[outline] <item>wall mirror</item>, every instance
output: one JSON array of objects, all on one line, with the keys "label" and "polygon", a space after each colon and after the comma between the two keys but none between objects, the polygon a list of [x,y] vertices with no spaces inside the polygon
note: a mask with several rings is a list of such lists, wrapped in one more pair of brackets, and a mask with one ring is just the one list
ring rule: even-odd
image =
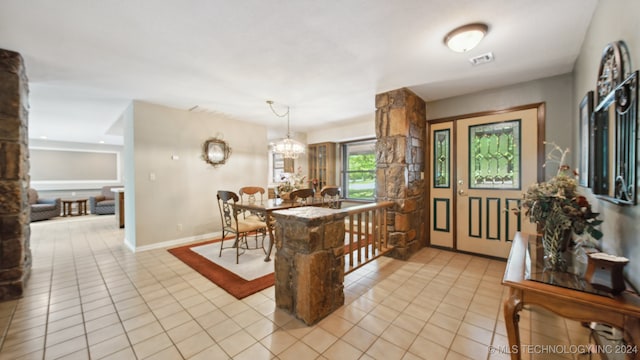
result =
[{"label": "wall mirror", "polygon": [[637,201],[637,141],[638,71],[627,73],[625,66],[629,66],[628,53],[622,41],[607,45],[603,54],[600,67],[596,97],[598,101],[591,117],[589,183],[594,194],[605,200],[622,205],[635,205]]},{"label": "wall mirror", "polygon": [[215,167],[219,166],[225,163],[229,157],[231,153],[231,149],[229,145],[224,141],[220,139],[216,138],[210,138],[204,142],[202,150],[202,156],[205,161],[206,162]]}]

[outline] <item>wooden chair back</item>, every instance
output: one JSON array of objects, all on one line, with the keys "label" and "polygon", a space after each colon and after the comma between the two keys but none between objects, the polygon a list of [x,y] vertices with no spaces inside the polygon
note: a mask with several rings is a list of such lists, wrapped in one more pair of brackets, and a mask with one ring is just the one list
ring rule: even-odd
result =
[{"label": "wooden chair back", "polygon": [[326,186],[321,189],[320,193],[323,205],[323,206],[337,209],[341,208],[340,193],[340,188],[336,186]]},{"label": "wooden chair back", "polygon": [[[259,194],[259,199],[260,203],[264,203],[264,195],[266,192],[264,188],[257,186],[246,186],[239,189],[240,202],[243,203],[253,204],[256,203],[256,194]],[[266,221],[263,214],[245,210],[241,216],[246,220]]]},{"label": "wooden chair back", "polygon": [[226,232],[235,232],[235,224],[237,221],[237,215],[233,208],[233,204],[239,201],[238,195],[231,191],[217,190],[217,196],[218,204],[220,212],[223,229],[223,239]]},{"label": "wooden chair back", "polygon": [[[245,219],[239,220],[238,217],[239,212],[235,209],[234,205],[240,200],[237,194],[231,191],[219,190],[217,193],[218,204],[222,222],[222,235],[219,253],[219,256],[222,256],[222,249],[234,248],[236,253],[236,264],[238,264],[240,255],[246,250],[262,248],[264,252],[264,241],[267,229],[263,222],[255,221],[248,221]],[[255,247],[250,247],[247,241],[247,235],[250,233],[255,233],[256,237]],[[236,235],[231,246],[224,246],[227,235],[232,233]],[[258,247],[258,235],[262,233],[262,245]]]},{"label": "wooden chair back", "polygon": [[289,196],[291,201],[296,201],[297,198],[305,199],[312,198],[314,195],[314,190],[310,188],[306,188],[302,189],[298,189],[291,192]]},{"label": "wooden chair back", "polygon": [[262,203],[264,199],[265,189],[261,187],[257,186],[246,186],[239,189],[240,202],[248,201],[250,203],[256,202],[256,194],[260,194],[260,200]]}]

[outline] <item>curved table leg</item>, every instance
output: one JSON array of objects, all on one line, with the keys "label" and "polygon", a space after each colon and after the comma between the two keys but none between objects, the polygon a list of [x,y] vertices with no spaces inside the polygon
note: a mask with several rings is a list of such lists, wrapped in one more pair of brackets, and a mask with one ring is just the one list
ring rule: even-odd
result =
[{"label": "curved table leg", "polygon": [[640,319],[627,316],[625,318],[624,333],[624,337],[626,342],[629,346],[625,348],[626,352],[626,359],[633,359],[637,360],[640,359],[640,349],[638,349],[640,341]]},{"label": "curved table leg", "polygon": [[274,243],[275,240],[273,228],[270,211],[266,211],[265,216],[265,222],[266,222],[269,233],[269,247],[265,258],[264,261],[267,262],[271,261],[270,257]]},{"label": "curved table leg", "polygon": [[512,288],[510,290],[510,296],[504,302],[504,315],[506,328],[508,336],[510,355],[512,360],[521,360],[520,344],[519,321],[518,312],[522,310],[523,305],[522,300],[522,291]]}]

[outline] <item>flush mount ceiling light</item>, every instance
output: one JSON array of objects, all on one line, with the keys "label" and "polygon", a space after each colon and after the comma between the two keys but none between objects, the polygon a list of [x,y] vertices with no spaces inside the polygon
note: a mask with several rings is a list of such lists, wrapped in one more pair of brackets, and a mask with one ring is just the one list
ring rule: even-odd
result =
[{"label": "flush mount ceiling light", "polygon": [[270,100],[266,100],[267,103],[274,114],[279,117],[287,117],[287,133],[286,138],[277,141],[273,146],[273,151],[278,154],[282,154],[284,158],[297,159],[299,155],[304,154],[305,150],[305,145],[291,138],[290,127],[290,117],[289,119],[290,109],[288,105],[285,114],[278,114],[273,107],[274,102]]},{"label": "flush mount ceiling light", "polygon": [[447,34],[444,39],[444,43],[452,50],[458,52],[466,52],[477,46],[486,34],[488,30],[488,25],[481,23],[472,23],[474,24],[469,24],[456,28]]}]

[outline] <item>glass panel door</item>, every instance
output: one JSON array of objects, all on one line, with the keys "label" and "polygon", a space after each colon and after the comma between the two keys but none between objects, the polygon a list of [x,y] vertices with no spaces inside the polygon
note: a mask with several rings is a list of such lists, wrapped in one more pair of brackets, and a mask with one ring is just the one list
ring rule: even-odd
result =
[{"label": "glass panel door", "polygon": [[465,251],[503,258],[508,258],[511,242],[517,230],[535,234],[535,225],[509,210],[518,207],[522,196],[523,188],[537,181],[538,167],[538,145],[537,108],[497,114],[456,120],[457,147],[456,176],[456,248]]}]

